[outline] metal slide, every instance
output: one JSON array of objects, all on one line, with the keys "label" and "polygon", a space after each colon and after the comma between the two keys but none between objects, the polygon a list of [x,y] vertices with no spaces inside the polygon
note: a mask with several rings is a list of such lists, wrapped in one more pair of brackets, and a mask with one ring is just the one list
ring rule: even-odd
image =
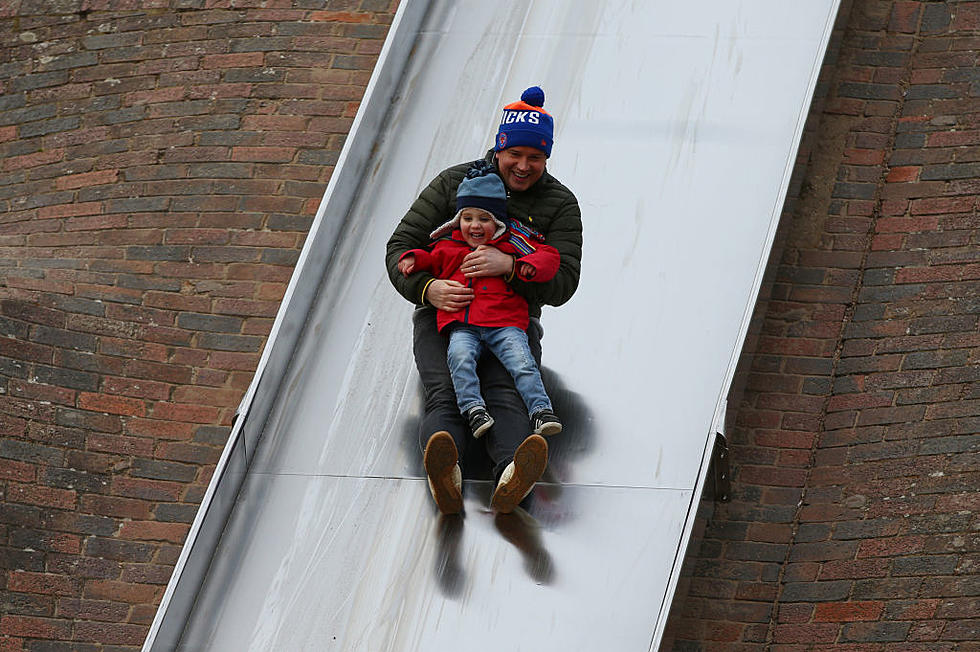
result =
[{"label": "metal slide", "polygon": [[[262,359],[143,651],[536,651],[600,650],[645,652],[658,647],[714,441],[778,219],[807,111],[837,8],[837,0],[693,0],[681,3],[646,0],[403,0],[289,288]],[[585,251],[580,289],[566,306],[545,309],[544,368],[565,432],[552,439],[551,467],[525,512],[499,517],[488,511],[490,483],[479,474],[465,486],[465,518],[439,518],[424,482],[416,436],[421,400],[411,352],[410,305],[393,291],[383,271],[383,244],[422,186],[447,165],[480,157],[492,143],[500,108],[534,83],[542,86],[557,128],[549,170],[577,193],[585,219]]]}]

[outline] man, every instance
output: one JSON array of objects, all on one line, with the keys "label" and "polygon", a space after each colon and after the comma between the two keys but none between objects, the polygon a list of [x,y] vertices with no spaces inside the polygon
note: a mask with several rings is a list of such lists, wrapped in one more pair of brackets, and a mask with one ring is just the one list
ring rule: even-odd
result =
[{"label": "man", "polygon": [[[458,461],[471,438],[466,422],[459,413],[447,363],[447,337],[436,329],[436,309],[450,312],[465,310],[473,298],[473,289],[457,281],[437,279],[427,272],[403,276],[398,269],[398,260],[405,252],[429,245],[431,232],[452,219],[456,211],[456,191],[470,167],[491,165],[507,186],[507,217],[539,231],[560,254],[559,270],[547,283],[523,282],[515,272],[515,258],[491,246],[481,246],[466,256],[460,269],[471,282],[481,277],[505,277],[513,290],[527,299],[531,321],[527,333],[532,353],[540,366],[542,329],[539,320],[542,304],[561,305],[571,297],[578,285],[582,248],[582,227],[580,210],[574,194],[545,170],[553,145],[554,120],[544,109],[544,92],[537,86],[524,91],[520,101],[505,106],[493,149],[483,159],[447,168],[428,184],[398,225],[387,244],[386,263],[390,280],[401,295],[418,305],[413,317],[415,359],[425,391],[425,407],[420,429],[420,443],[424,448],[424,464],[432,493],[441,513],[458,513],[462,508],[461,486],[462,474]],[[512,512],[539,479],[547,466],[547,442],[533,431],[523,402],[505,368],[492,356],[485,356],[478,370],[483,394],[495,424],[484,438],[497,483],[490,505],[499,512]]]}]

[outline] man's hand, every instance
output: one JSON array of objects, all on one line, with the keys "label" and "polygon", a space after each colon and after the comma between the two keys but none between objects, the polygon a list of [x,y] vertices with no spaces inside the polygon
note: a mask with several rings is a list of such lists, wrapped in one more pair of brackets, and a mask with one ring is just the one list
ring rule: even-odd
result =
[{"label": "man's hand", "polygon": [[516,260],[511,256],[502,252],[494,246],[480,245],[463,259],[461,270],[466,278],[481,277],[506,276],[511,275]]},{"label": "man's hand", "polygon": [[458,282],[459,281],[438,279],[431,282],[425,292],[425,299],[436,308],[448,312],[456,312],[468,306],[473,301],[474,291]]},{"label": "man's hand", "polygon": [[399,260],[397,266],[398,270],[406,277],[415,271],[415,255],[409,255]]}]

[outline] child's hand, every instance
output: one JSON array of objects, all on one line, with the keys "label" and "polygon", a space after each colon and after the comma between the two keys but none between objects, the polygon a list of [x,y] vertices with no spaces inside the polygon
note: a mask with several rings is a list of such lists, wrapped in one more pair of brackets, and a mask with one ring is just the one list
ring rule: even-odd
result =
[{"label": "child's hand", "polygon": [[415,255],[409,255],[399,260],[397,267],[400,272],[406,277],[415,271]]},{"label": "child's hand", "polygon": [[520,263],[519,274],[522,278],[525,278],[529,280],[533,278],[536,272],[536,268],[532,265],[528,263],[524,262]]}]

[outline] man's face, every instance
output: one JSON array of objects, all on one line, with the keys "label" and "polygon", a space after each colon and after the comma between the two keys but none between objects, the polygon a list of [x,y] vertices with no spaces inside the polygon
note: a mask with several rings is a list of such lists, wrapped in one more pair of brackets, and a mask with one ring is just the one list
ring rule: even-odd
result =
[{"label": "man's face", "polygon": [[469,246],[475,248],[481,244],[485,244],[491,241],[496,227],[494,220],[488,212],[478,208],[468,207],[461,210],[460,217],[460,229],[464,239]]},{"label": "man's face", "polygon": [[525,191],[540,179],[545,170],[547,158],[541,150],[526,146],[515,146],[496,153],[498,171],[508,189],[512,191]]}]

